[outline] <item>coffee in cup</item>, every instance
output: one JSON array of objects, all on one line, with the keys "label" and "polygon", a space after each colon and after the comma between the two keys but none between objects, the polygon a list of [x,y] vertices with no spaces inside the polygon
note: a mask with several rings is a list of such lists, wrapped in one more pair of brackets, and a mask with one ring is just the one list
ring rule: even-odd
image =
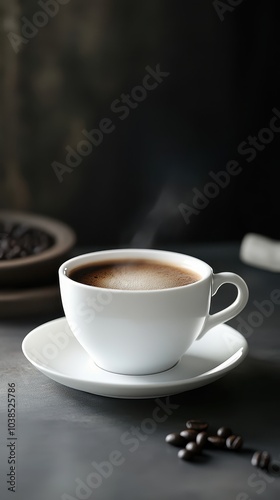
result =
[{"label": "coffee in cup", "polygon": [[145,259],[122,259],[117,260],[110,260],[98,263],[93,263],[75,268],[69,272],[69,278],[83,284],[98,287],[109,289],[130,290],[154,290],[178,287],[188,285],[194,283],[200,279],[199,274],[187,268],[160,261]]}]

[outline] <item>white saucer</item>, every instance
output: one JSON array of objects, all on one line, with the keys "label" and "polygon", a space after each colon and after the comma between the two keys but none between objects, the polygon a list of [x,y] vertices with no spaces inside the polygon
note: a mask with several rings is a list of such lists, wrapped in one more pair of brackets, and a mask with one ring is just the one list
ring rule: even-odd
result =
[{"label": "white saucer", "polygon": [[114,374],[103,370],[97,367],[78,342],[72,333],[64,316],[63,317],[43,324],[31,331],[23,340],[22,349],[25,356],[36,368],[50,378],[66,386],[93,394],[117,398],[133,398],[131,399],[161,397],[186,391],[206,385],[221,377],[238,365],[245,357],[248,351],[248,346],[244,337],[230,326],[223,324],[211,329],[200,341],[195,341],[176,366],[166,371],[157,374],[142,376],[133,376]]}]

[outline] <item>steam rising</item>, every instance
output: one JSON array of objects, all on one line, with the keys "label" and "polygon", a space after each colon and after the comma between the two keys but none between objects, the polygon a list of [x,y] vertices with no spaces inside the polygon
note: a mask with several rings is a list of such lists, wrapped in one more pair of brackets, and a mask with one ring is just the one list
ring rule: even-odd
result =
[{"label": "steam rising", "polygon": [[131,247],[140,248],[151,248],[153,245],[156,236],[162,224],[166,223],[168,219],[178,214],[176,199],[174,194],[171,189],[165,187],[162,191],[157,200],[155,204],[147,216],[142,225],[131,241],[130,244]]}]

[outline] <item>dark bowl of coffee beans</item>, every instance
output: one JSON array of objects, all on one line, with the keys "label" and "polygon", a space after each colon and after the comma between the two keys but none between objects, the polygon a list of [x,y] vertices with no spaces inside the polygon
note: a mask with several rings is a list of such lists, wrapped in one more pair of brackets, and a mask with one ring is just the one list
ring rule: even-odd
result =
[{"label": "dark bowl of coffee beans", "polygon": [[59,266],[68,256],[71,249],[75,243],[76,237],[74,231],[64,223],[44,216],[21,212],[0,210],[0,288],[14,288],[45,285],[53,283],[57,280],[57,274]]}]

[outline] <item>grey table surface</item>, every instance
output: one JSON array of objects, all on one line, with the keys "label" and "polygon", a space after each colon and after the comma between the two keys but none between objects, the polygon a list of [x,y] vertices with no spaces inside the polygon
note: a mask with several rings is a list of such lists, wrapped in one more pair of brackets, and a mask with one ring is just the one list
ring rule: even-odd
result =
[{"label": "grey table surface", "polygon": [[[61,385],[49,379],[33,367],[22,354],[21,342],[31,329],[47,321],[63,315],[60,311],[46,317],[38,316],[0,321],[1,364],[0,403],[0,499],[5,500],[11,498],[23,500],[67,500],[80,499],[117,500],[180,499],[239,500],[264,499],[275,500],[280,498],[280,476],[271,470],[268,474],[252,466],[250,462],[254,450],[267,450],[271,455],[273,465],[280,464],[280,414],[279,393],[280,371],[280,305],[271,303],[271,294],[280,288],[280,275],[245,265],[239,259],[239,243],[191,245],[172,249],[199,257],[208,262],[216,272],[231,271],[239,273],[247,282],[250,292],[249,302],[241,314],[242,323],[236,318],[228,322],[248,339],[249,355],[241,364],[222,378],[202,388],[161,399],[161,405],[165,405],[166,418],[149,429],[147,424],[160,401],[155,399],[131,400],[113,399],[81,392]],[[166,434],[183,429],[189,418],[206,419],[214,431],[223,424],[229,426],[244,438],[243,451],[207,450],[201,463],[184,462],[177,458],[177,449],[165,443]],[[16,492],[8,491],[9,455],[7,421],[7,398],[8,384],[16,384]],[[215,297],[213,310],[223,307],[234,297],[231,287],[226,285]],[[119,453],[121,463],[108,467],[108,461],[114,451]],[[264,309],[260,314],[260,303]]]}]

